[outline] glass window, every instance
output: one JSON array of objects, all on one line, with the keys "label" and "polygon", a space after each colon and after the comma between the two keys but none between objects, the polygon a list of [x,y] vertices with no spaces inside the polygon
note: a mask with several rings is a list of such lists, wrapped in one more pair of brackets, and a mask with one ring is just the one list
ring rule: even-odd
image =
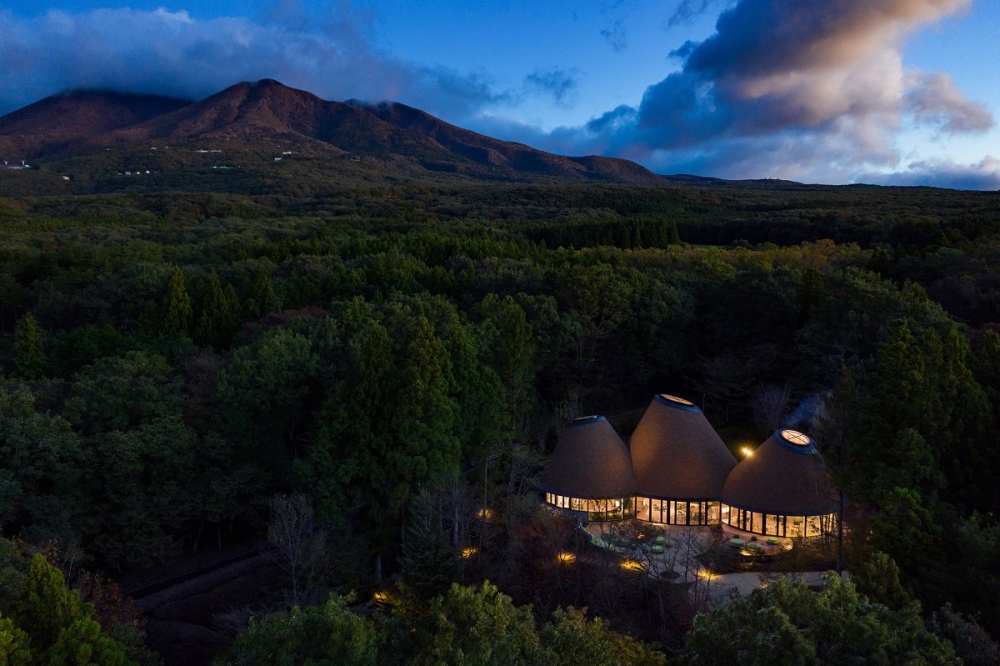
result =
[{"label": "glass window", "polygon": [[765,534],[771,536],[778,536],[778,516],[770,514],[766,514],[765,517]]},{"label": "glass window", "polygon": [[693,502],[689,504],[689,525],[702,525],[702,503],[698,502]]},{"label": "glass window", "polygon": [[688,523],[687,502],[674,502],[675,508],[675,524],[682,525],[687,525]]},{"label": "glass window", "polygon": [[721,504],[721,522],[728,525],[730,524],[731,508],[725,504]]},{"label": "glass window", "polygon": [[807,518],[807,523],[806,536],[811,537],[818,536],[822,533],[821,526],[821,520],[819,516],[812,516]]},{"label": "glass window", "polygon": [[707,524],[718,524],[720,521],[720,502],[709,502],[707,506]]},{"label": "glass window", "polygon": [[763,524],[763,514],[757,512],[753,512],[750,519],[751,521],[751,527],[747,530],[756,533],[762,533],[764,525]]},{"label": "glass window", "polygon": [[654,498],[651,502],[652,521],[657,523],[662,522],[662,501]]},{"label": "glass window", "polygon": [[787,536],[795,538],[804,536],[804,518],[800,516],[789,516],[787,519]]},{"label": "glass window", "polygon": [[642,497],[637,497],[635,500],[635,514],[638,518],[649,521],[651,508],[648,498]]}]

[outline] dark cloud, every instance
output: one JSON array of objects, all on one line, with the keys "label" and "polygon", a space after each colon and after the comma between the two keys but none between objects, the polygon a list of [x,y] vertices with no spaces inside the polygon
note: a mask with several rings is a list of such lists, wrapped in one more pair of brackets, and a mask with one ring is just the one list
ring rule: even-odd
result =
[{"label": "dark cloud", "polygon": [[887,174],[868,174],[859,178],[860,181],[886,185],[925,186],[972,190],[1000,190],[1000,161],[988,155],[984,160],[977,164],[967,165],[960,165],[948,160],[931,160],[914,162],[905,170]]},{"label": "dark cloud", "polygon": [[336,12],[317,21],[296,13],[292,2],[278,20],[262,23],[243,18],[196,20],[184,12],[101,9],[75,14],[53,10],[38,18],[27,19],[0,12],[0,113],[9,111],[46,96],[72,88],[100,88],[201,98],[240,81],[273,78],[330,99],[399,100],[457,120],[472,115],[487,105],[506,104],[514,99],[509,91],[499,90],[489,76],[463,73],[444,68],[423,67],[401,61],[371,47],[365,24],[341,5]]},{"label": "dark cloud", "polygon": [[537,70],[525,77],[524,87],[528,93],[539,94],[550,96],[558,106],[566,106],[572,99],[578,88],[578,82],[579,72],[574,69],[568,70],[556,69],[554,70]]},{"label": "dark cloud", "polygon": [[599,32],[615,52],[621,52],[628,48],[628,33],[623,20],[618,20]]},{"label": "dark cloud", "polygon": [[[688,170],[731,177],[775,176],[841,183],[859,173],[877,171],[898,164],[900,157],[894,140],[903,123],[934,127],[948,133],[985,131],[995,124],[985,106],[965,99],[946,75],[907,71],[902,64],[902,48],[908,33],[966,9],[972,0],[740,0],[718,17],[715,34],[700,42],[689,42],[673,53],[683,61],[681,69],[648,88],[637,108],[613,110],[583,127],[553,132],[552,145],[564,146],[575,136],[575,152],[602,152],[635,158],[664,172]],[[700,0],[681,5],[693,11],[701,6]]]}]

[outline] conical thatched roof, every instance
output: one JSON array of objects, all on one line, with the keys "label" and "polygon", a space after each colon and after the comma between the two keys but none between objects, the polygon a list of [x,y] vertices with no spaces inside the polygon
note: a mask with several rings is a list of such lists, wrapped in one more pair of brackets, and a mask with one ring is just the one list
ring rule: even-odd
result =
[{"label": "conical thatched roof", "polygon": [[541,478],[541,484],[544,490],[561,495],[584,499],[605,499],[631,497],[635,494],[635,481],[628,449],[604,416],[591,416],[575,420],[567,425],[560,434],[559,441]]},{"label": "conical thatched roof", "polygon": [[662,394],[654,397],[631,437],[630,447],[638,495],[666,499],[693,500],[718,500],[729,473],[738,463],[698,407],[682,398]]},{"label": "conical thatched roof", "polygon": [[727,480],[722,493],[722,502],[746,510],[779,515],[821,515],[836,512],[838,497],[824,463],[812,439],[799,432],[785,429],[776,432],[733,470]]}]

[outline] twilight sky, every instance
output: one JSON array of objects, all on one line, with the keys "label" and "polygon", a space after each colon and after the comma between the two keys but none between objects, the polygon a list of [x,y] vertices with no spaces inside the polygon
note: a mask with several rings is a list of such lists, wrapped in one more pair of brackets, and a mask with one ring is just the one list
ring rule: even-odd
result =
[{"label": "twilight sky", "polygon": [[691,173],[732,178],[779,177],[809,182],[919,184],[1000,190],[1000,3],[995,0],[368,0],[169,0],[25,0],[0,2],[0,114],[68,88],[99,87],[200,98],[243,80],[273,78],[330,99],[396,100],[422,108],[450,122],[491,135],[565,154],[604,154],[631,158],[661,173]]}]

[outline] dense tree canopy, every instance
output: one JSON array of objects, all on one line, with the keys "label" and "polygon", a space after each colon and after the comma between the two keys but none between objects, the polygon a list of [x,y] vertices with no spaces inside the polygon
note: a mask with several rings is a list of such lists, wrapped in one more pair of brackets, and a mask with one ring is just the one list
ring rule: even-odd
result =
[{"label": "dense tree canopy", "polygon": [[[998,635],[1000,581],[1000,489],[1000,289],[1000,216],[990,195],[888,189],[757,186],[687,188],[593,185],[343,182],[334,184],[303,171],[294,186],[242,174],[219,188],[201,179],[129,185],[89,182],[85,192],[28,187],[35,174],[0,174],[0,229],[4,235],[0,256],[0,517],[5,535],[82,547],[90,563],[121,573],[204,547],[255,543],[266,533],[272,496],[293,493],[309,496],[318,534],[333,531],[359,540],[359,564],[433,582],[417,595],[425,600],[476,567],[474,551],[493,541],[513,544],[493,561],[516,581],[525,555],[569,546],[571,538],[531,521],[531,479],[562,418],[606,412],[626,436],[652,393],[666,391],[695,399],[731,446],[753,437],[752,397],[764,386],[787,388],[792,419],[815,434],[848,502],[850,567],[877,569],[883,555],[898,564],[899,593],[918,599],[928,615],[947,607]],[[534,620],[493,592],[458,587],[406,626],[417,632],[429,618],[453,632],[434,659],[455,661],[462,633],[501,619],[511,628],[495,637],[512,660],[524,650],[578,643],[618,664],[634,648],[572,610],[553,617],[556,601],[540,593]],[[292,646],[299,623],[348,642],[322,659],[370,659],[385,628],[333,602],[272,620]],[[772,608],[759,619],[788,656],[819,659],[816,642]],[[4,610],[0,648],[20,655],[23,626]],[[538,557],[538,573],[566,593],[565,576]],[[884,636],[883,617],[859,612],[858,625]],[[569,647],[557,649],[541,663],[558,663]],[[450,613],[460,606],[474,615],[468,621]]]}]

